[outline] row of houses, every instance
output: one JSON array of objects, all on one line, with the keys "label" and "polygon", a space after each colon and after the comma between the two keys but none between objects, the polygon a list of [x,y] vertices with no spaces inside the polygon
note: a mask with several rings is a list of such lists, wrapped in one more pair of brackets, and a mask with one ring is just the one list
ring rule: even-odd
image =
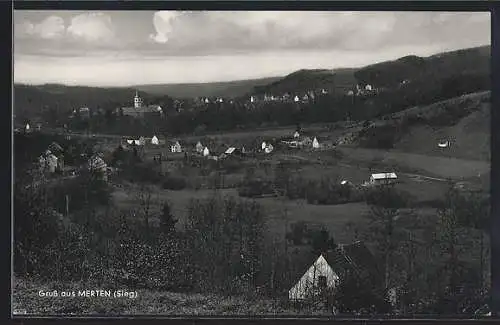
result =
[{"label": "row of houses", "polygon": [[259,95],[251,95],[249,99],[249,103],[266,102],[277,101],[284,102],[288,102],[292,101],[297,103],[302,102],[308,102],[315,99],[319,95],[323,95],[328,94],[328,90],[324,89],[315,91],[311,90],[310,91],[306,91],[300,94],[293,94],[287,93],[279,95],[271,95],[267,94]]},{"label": "row of houses", "polygon": [[[62,173],[66,171],[64,161],[64,148],[56,142],[52,142],[49,146],[45,152],[39,156],[38,161],[38,165],[41,172],[51,174],[58,172]],[[108,167],[103,158],[102,159],[102,154],[93,154],[87,161],[87,162],[83,168],[85,168],[91,172],[95,173],[103,180],[107,180],[108,171]],[[73,175],[75,172],[73,170]]]}]

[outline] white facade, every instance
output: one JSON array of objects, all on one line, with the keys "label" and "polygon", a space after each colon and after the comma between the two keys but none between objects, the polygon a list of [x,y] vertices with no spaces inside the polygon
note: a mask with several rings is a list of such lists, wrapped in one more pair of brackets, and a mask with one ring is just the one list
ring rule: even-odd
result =
[{"label": "white facade", "polygon": [[207,157],[207,155],[208,157],[210,153],[208,148],[206,146],[203,150],[203,156]]},{"label": "white facade", "polygon": [[372,91],[373,89],[373,87],[369,84],[368,83],[365,87],[365,90],[368,91]]},{"label": "white facade", "polygon": [[297,130],[294,134],[294,138],[299,138],[300,136],[299,132]]},{"label": "white facade", "polygon": [[178,141],[173,145],[171,147],[171,152],[174,153],[178,153],[182,152],[182,148],[179,142]]},{"label": "white facade", "polygon": [[320,145],[316,137],[313,139],[313,140],[312,144],[313,148],[317,149],[321,146]]},{"label": "white facade", "polygon": [[225,152],[225,154],[232,154],[235,150],[237,148],[232,147],[228,148]]},{"label": "white facade", "polygon": [[53,154],[49,154],[46,158],[46,164],[47,168],[50,173],[54,173],[56,170],[58,163],[58,158]]},{"label": "white facade", "polygon": [[441,148],[445,148],[449,146],[449,141],[444,141],[439,143],[438,142],[438,146]]},{"label": "white facade", "polygon": [[263,149],[264,151],[267,146],[266,142],[262,142],[261,147],[262,151]]},{"label": "white facade", "polygon": [[271,153],[273,150],[274,149],[272,145],[270,144],[268,144],[265,149],[266,154],[267,153]]},{"label": "white facade", "polygon": [[319,287],[321,277],[326,278],[326,287],[331,289],[337,287],[339,282],[339,277],[333,270],[324,257],[321,254],[314,263],[304,274],[300,279],[289,291],[289,300],[304,300],[316,294],[316,291]]},{"label": "white facade", "polygon": [[156,136],[155,134],[151,140],[151,144],[156,145],[160,144],[159,143],[159,140]]},{"label": "white facade", "polygon": [[202,142],[198,142],[195,147],[196,152],[201,153],[202,153],[204,148],[202,144],[200,143]]}]

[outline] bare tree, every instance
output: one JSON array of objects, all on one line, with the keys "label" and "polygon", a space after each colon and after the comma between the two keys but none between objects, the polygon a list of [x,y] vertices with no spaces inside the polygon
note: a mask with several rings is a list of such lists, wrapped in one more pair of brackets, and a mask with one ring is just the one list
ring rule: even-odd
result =
[{"label": "bare tree", "polygon": [[143,220],[146,231],[149,231],[150,220],[149,219],[151,211],[151,207],[153,202],[152,195],[152,189],[151,187],[147,185],[141,184],[141,185],[137,193],[136,192],[136,197],[139,202],[141,208],[141,212],[143,217]]}]

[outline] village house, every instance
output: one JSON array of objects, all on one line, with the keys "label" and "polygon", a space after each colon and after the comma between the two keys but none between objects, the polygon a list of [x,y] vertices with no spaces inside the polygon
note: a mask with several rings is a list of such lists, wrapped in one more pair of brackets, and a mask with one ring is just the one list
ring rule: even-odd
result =
[{"label": "village house", "polygon": [[151,140],[151,144],[154,145],[159,145],[159,139],[155,136],[157,135],[154,135]]},{"label": "village house", "polygon": [[55,173],[58,168],[58,157],[51,152],[51,150],[46,150],[46,152],[39,157],[39,161],[40,169],[43,172]]},{"label": "village house", "polygon": [[87,167],[90,172],[95,174],[98,175],[101,180],[107,181],[107,165],[104,160],[103,160],[99,154],[94,154],[88,161]]},{"label": "village house", "polygon": [[143,105],[143,100],[139,96],[137,91],[134,98],[134,107],[124,107],[120,108],[121,112],[124,116],[130,116],[136,118],[143,118],[147,116],[152,116],[159,115],[163,114],[163,110],[161,106],[157,105]]},{"label": "village house", "polygon": [[198,153],[202,153],[204,149],[204,146],[200,143],[202,142],[198,141],[195,147],[195,151]]},{"label": "village house", "polygon": [[273,148],[272,143],[271,145],[270,143],[266,145],[265,150],[264,148],[265,153],[269,154],[270,153],[274,150],[274,146]]},{"label": "village house", "polygon": [[365,280],[373,285],[372,287],[377,295],[384,296],[384,277],[379,264],[376,259],[366,245],[362,241],[358,241],[347,245],[339,245],[334,249],[316,256],[311,264],[296,268],[296,276],[291,277],[297,282],[292,283],[288,295],[289,300],[293,302],[305,302],[315,299],[321,299],[326,291],[329,298],[333,298],[342,284],[349,280],[354,279]]},{"label": "village house", "polygon": [[315,136],[312,142],[312,147],[315,149],[319,149],[320,147],[320,145],[316,137]]},{"label": "village house", "polygon": [[182,148],[178,140],[177,142],[176,140],[175,144],[171,145],[171,152],[174,153],[180,153],[182,152]]},{"label": "village house", "polygon": [[398,178],[397,175],[393,172],[389,173],[376,173],[371,175],[369,180],[369,184],[372,185],[393,184],[397,181]]}]

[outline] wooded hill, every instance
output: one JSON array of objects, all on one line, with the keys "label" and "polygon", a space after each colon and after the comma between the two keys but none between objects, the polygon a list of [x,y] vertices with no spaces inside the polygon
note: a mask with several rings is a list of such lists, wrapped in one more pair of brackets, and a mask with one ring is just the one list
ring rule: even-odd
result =
[{"label": "wooded hill", "polygon": [[411,55],[392,61],[388,61],[371,65],[361,68],[327,70],[323,69],[311,70],[301,70],[288,75],[281,79],[267,85],[255,87],[253,92],[257,94],[282,94],[287,92],[298,93],[318,89],[336,90],[342,92],[352,89],[357,84],[365,85],[370,84],[377,88],[392,88],[399,87],[404,80],[420,85],[421,83],[439,79],[444,79],[461,74],[467,75],[483,83],[490,78],[490,68],[491,46],[486,46],[478,47],[442,53],[427,57],[422,57]]}]

